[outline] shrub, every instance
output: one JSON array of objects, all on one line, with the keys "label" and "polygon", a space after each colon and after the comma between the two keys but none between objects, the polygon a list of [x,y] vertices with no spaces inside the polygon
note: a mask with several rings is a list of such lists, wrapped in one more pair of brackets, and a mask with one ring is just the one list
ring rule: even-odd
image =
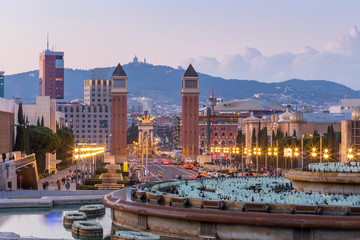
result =
[{"label": "shrub", "polygon": [[129,176],[129,172],[125,172],[121,170],[116,170],[116,173],[122,173],[123,178],[124,177],[128,177]]},{"label": "shrub", "polygon": [[102,183],[102,179],[95,178],[91,178],[87,180],[85,180],[85,185],[89,185],[94,186],[96,184],[100,184]]},{"label": "shrub", "polygon": [[117,184],[124,184],[125,187],[131,186],[130,182],[128,181],[130,180],[119,180],[118,179]]},{"label": "shrub", "polygon": [[96,170],[96,174],[99,174],[106,173],[109,171],[105,168],[100,168]]},{"label": "shrub", "polygon": [[82,186],[78,186],[78,189],[81,190],[98,190],[98,187],[97,186],[83,185]]}]

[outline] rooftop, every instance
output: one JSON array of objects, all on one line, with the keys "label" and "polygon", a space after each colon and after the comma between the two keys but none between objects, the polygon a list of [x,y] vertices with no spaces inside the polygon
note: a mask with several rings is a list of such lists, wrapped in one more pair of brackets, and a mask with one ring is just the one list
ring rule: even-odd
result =
[{"label": "rooftop", "polygon": [[112,76],[127,76],[120,63],[119,63],[113,73]]},{"label": "rooftop", "polygon": [[285,111],[286,107],[283,106],[278,104],[265,101],[261,100],[233,100],[231,101],[230,101],[219,103],[215,106],[215,111]]},{"label": "rooftop", "polygon": [[198,74],[197,73],[191,64],[190,64],[186,71],[185,70],[184,77],[198,77]]}]

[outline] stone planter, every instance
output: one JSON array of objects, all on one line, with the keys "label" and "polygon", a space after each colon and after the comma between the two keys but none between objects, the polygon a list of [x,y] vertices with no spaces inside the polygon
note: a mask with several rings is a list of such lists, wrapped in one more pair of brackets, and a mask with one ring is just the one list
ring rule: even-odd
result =
[{"label": "stone planter", "polygon": [[89,217],[95,217],[106,214],[105,213],[105,209],[104,205],[100,204],[94,204],[90,205],[85,205],[81,207],[80,206],[79,212],[82,212],[86,214],[88,218]]},{"label": "stone planter", "polygon": [[87,215],[85,213],[81,212],[68,212],[70,213],[66,213],[63,219],[63,224],[66,229],[70,229],[72,226],[74,221],[86,221],[87,219]]},{"label": "stone planter", "polygon": [[98,223],[97,222],[83,221],[75,221],[72,226],[72,234],[75,239],[102,239],[103,235],[103,230],[102,226]]}]

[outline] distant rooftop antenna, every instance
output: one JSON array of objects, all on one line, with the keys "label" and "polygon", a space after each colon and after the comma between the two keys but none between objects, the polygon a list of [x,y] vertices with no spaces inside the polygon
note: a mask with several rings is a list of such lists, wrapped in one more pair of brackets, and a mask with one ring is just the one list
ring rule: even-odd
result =
[{"label": "distant rooftop antenna", "polygon": [[49,33],[47,33],[47,51],[49,48]]}]

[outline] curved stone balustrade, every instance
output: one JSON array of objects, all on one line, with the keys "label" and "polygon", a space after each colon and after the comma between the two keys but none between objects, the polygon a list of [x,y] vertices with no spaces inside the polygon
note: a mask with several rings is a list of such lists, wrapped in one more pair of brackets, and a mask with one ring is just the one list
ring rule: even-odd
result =
[{"label": "curved stone balustrade", "polygon": [[337,173],[335,172],[342,173],[360,173],[360,162],[330,162],[328,163],[310,163],[308,166],[309,171],[316,172],[332,172]]},{"label": "curved stone balustrade", "polygon": [[[106,195],[103,199],[104,205],[112,209],[113,223],[117,226],[140,231],[148,231],[165,236],[183,239],[199,239],[212,236],[218,239],[295,239],[301,231],[305,236],[321,237],[325,238],[331,236],[332,239],[355,238],[360,232],[359,207],[339,206],[328,206],[285,204],[250,203],[235,201],[221,201],[190,198],[180,198],[178,207],[170,204],[176,196],[163,195],[163,202],[150,201],[157,194],[150,192],[145,192],[146,200],[143,202],[136,198],[131,198],[141,189],[146,189],[147,185],[140,185],[138,189],[122,189]],[[169,186],[174,183],[160,183],[164,186]],[[185,206],[185,200],[189,203]],[[221,208],[218,206],[226,206]]]},{"label": "curved stone balustrade", "polygon": [[332,193],[332,195],[337,194],[360,194],[360,173],[351,173],[329,172],[315,172],[295,170],[291,170],[285,174],[285,178],[292,180],[292,184],[295,190],[303,192],[324,193],[328,194]]}]

